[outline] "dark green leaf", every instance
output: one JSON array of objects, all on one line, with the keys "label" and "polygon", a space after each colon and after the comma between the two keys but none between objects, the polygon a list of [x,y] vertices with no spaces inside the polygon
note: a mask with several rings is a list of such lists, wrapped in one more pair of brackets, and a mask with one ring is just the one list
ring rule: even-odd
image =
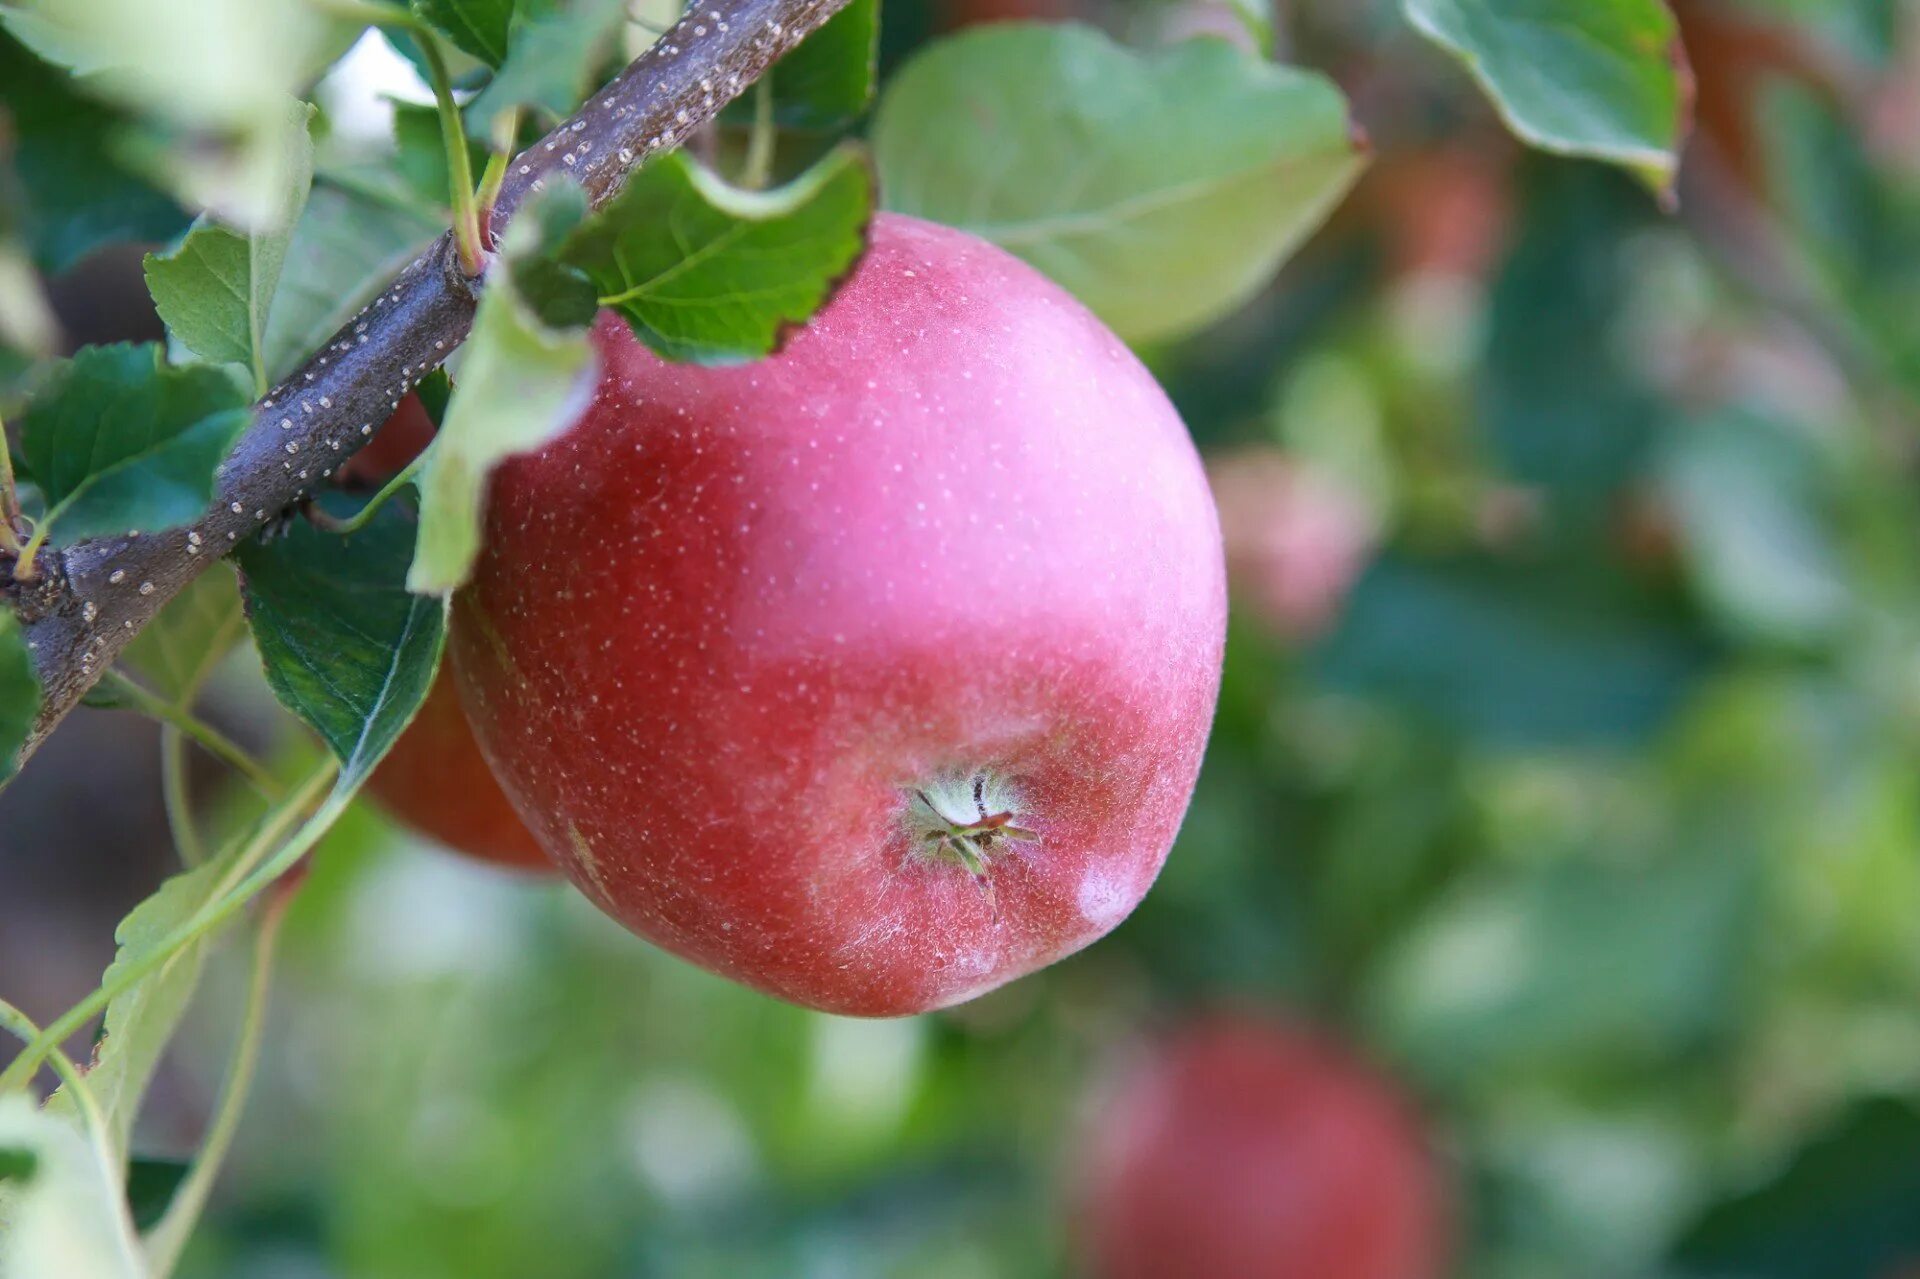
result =
[{"label": "dark green leaf", "polygon": [[33,1151],[14,1147],[0,1148],[0,1182],[12,1181],[24,1182],[32,1179],[37,1168],[38,1160]]},{"label": "dark green leaf", "polygon": [[39,708],[40,684],[17,619],[10,609],[0,608],[0,784],[14,775],[16,754],[27,738]]},{"label": "dark green leaf", "polygon": [[1319,224],[1357,176],[1363,162],[1340,91],[1319,75],[1273,65],[1222,40],[1196,40],[1144,56],[1128,51],[1094,30],[1074,26],[1004,24],[937,42],[893,77],[875,118],[873,137],[887,207],[971,231],[1019,255],[1069,289],[1129,342],[1168,338],[1200,327],[1245,303]]},{"label": "dark green leaf", "polygon": [[1920,1113],[1909,1100],[1877,1099],[1860,1103],[1825,1134],[1811,1143],[1770,1183],[1712,1208],[1681,1242],[1675,1253],[1681,1274],[1692,1279],[1897,1279],[1920,1258]]},{"label": "dark green leaf", "polygon": [[508,53],[510,28],[516,10],[516,0],[412,0],[413,10],[464,51],[496,69],[503,63]]},{"label": "dark green leaf", "polygon": [[281,538],[242,545],[238,553],[248,618],[270,684],[281,703],[315,729],[342,763],[340,787],[352,787],[378,762],[420,705],[437,669],[445,631],[445,601],[408,594],[405,581],[415,542],[411,514],[390,502],[366,528],[343,538],[298,521]]},{"label": "dark green leaf", "polygon": [[1610,170],[1541,160],[1526,168],[1528,203],[1524,232],[1495,281],[1490,301],[1486,354],[1479,382],[1479,415],[1504,476],[1545,492],[1545,516],[1559,533],[1587,531],[1613,515],[1620,490],[1641,472],[1662,411],[1641,367],[1617,339],[1629,300],[1630,254],[1650,215],[1645,198],[1627,179]]},{"label": "dark green leaf", "polygon": [[626,12],[626,0],[542,0],[532,5],[523,0],[510,31],[507,56],[493,79],[468,110],[490,132],[494,118],[516,106],[532,106],[557,119],[571,114],[594,86],[594,74],[606,59]]},{"label": "dark green leaf", "polygon": [[1702,670],[1705,646],[1630,600],[1615,599],[1596,576],[1549,569],[1526,571],[1477,562],[1421,564],[1390,557],[1379,561],[1356,586],[1340,626],[1317,652],[1318,672],[1336,687],[1386,698],[1457,731],[1511,745],[1631,743],[1662,725]]},{"label": "dark green leaf", "polygon": [[1480,83],[1512,130],[1530,144],[1559,153],[1597,158],[1625,165],[1657,189],[1671,187],[1686,124],[1682,76],[1683,56],[1674,19],[1661,0],[1401,0],[1413,26],[1460,59]]},{"label": "dark green leaf", "polygon": [[[879,0],[854,0],[774,66],[765,79],[774,98],[775,120],[783,126],[804,129],[827,130],[843,128],[866,111],[872,99],[876,80],[880,16]],[[751,92],[740,104],[750,109]]]},{"label": "dark green leaf", "polygon": [[135,1157],[129,1163],[126,1194],[135,1227],[144,1233],[159,1222],[191,1167],[190,1163],[184,1160],[152,1157]]},{"label": "dark green leaf", "polygon": [[735,190],[680,152],[660,158],[636,174],[619,198],[590,221],[567,245],[564,257],[590,275],[605,305],[621,313],[641,339],[666,358],[720,364],[761,358],[775,349],[785,331],[809,318],[858,259],[871,209],[874,182],[863,155],[853,148],[840,148],[790,185],[765,193]]},{"label": "dark green leaf", "polygon": [[47,501],[56,542],[136,529],[147,531],[182,525],[200,515],[212,497],[214,469],[250,418],[245,395],[226,373],[207,365],[167,366],[158,347],[150,344],[87,348],[57,368],[33,399],[21,428],[22,455]]}]

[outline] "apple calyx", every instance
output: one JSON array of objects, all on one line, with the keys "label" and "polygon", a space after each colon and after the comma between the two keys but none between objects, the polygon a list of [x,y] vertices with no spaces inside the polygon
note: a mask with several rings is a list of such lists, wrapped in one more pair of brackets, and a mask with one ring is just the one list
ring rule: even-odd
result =
[{"label": "apple calyx", "polygon": [[1039,834],[1025,824],[1017,791],[1008,780],[989,770],[945,774],[925,785],[905,788],[906,804],[905,817],[912,851],[926,858],[961,865],[977,878],[985,876],[989,860],[1005,844],[1038,842]]}]

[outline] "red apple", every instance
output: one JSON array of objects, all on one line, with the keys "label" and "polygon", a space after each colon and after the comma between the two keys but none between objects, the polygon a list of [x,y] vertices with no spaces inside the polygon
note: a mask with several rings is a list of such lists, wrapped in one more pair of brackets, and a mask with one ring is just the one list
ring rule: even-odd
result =
[{"label": "red apple", "polygon": [[1212,1279],[1439,1279],[1446,1271],[1449,1235],[1446,1187],[1413,1110],[1397,1088],[1316,1032],[1243,1018],[1220,1018],[1190,1025],[1137,1064],[1092,1113],[1080,1171],[1080,1242],[1086,1272],[1097,1279],[1171,1279],[1178,1275]]},{"label": "red apple", "polygon": [[1123,920],[1155,878],[1191,795],[1218,689],[1224,630],[1224,578],[1218,522],[1194,448],[1163,392],[1125,346],[1063,291],[1011,256],[969,235],[902,217],[881,216],[862,264],[833,301],[775,358],[720,369],[660,362],[608,315],[595,330],[605,372],[587,417],[561,440],[496,472],[477,576],[455,599],[450,651],[482,747],[544,848],[603,909],[644,937],[705,967],[799,1004],[848,1014],[900,1015],[960,1002],[1082,948]]},{"label": "red apple", "polygon": [[366,789],[382,810],[416,832],[451,849],[482,860],[517,869],[551,872],[554,868],[514,810],[481,753],[463,711],[449,671],[442,671],[417,715],[366,783]]}]

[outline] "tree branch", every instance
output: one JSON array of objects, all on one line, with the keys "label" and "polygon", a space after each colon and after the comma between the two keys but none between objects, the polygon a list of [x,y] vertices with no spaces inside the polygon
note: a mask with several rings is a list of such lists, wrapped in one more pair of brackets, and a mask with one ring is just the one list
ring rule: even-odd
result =
[{"label": "tree branch", "polygon": [[[43,689],[41,712],[21,756],[23,761],[93,685],[140,629],[212,562],[314,491],[382,424],[404,394],[464,341],[474,317],[478,283],[462,274],[450,232],[398,276],[305,365],[269,393],[216,477],[216,503],[189,528],[90,540],[42,554],[39,581],[6,585],[7,600],[19,614]],[[583,185],[596,208],[617,193],[629,173],[650,156],[676,147],[849,0],[704,0],[570,119],[510,163],[493,217],[496,233],[525,198],[557,173]]]}]

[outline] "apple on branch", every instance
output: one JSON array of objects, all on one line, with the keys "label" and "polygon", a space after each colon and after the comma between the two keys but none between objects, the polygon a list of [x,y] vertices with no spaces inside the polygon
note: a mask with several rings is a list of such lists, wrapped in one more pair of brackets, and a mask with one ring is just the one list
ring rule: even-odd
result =
[{"label": "apple on branch", "polygon": [[600,907],[642,936],[702,966],[802,1005],[849,1014],[900,1015],[957,1003],[1068,955],[1117,926],[1153,883],[1192,793],[1219,686],[1226,608],[1220,528],[1199,461],[1183,425],[1153,378],[1120,341],[1061,289],[1006,253],[962,232],[884,214],[852,279],[774,358],[728,368],[663,363],[610,314],[595,329],[604,372],[587,416],[561,439],[496,471],[475,578],[455,596],[450,651],[464,703],[488,758],[542,847]]}]

